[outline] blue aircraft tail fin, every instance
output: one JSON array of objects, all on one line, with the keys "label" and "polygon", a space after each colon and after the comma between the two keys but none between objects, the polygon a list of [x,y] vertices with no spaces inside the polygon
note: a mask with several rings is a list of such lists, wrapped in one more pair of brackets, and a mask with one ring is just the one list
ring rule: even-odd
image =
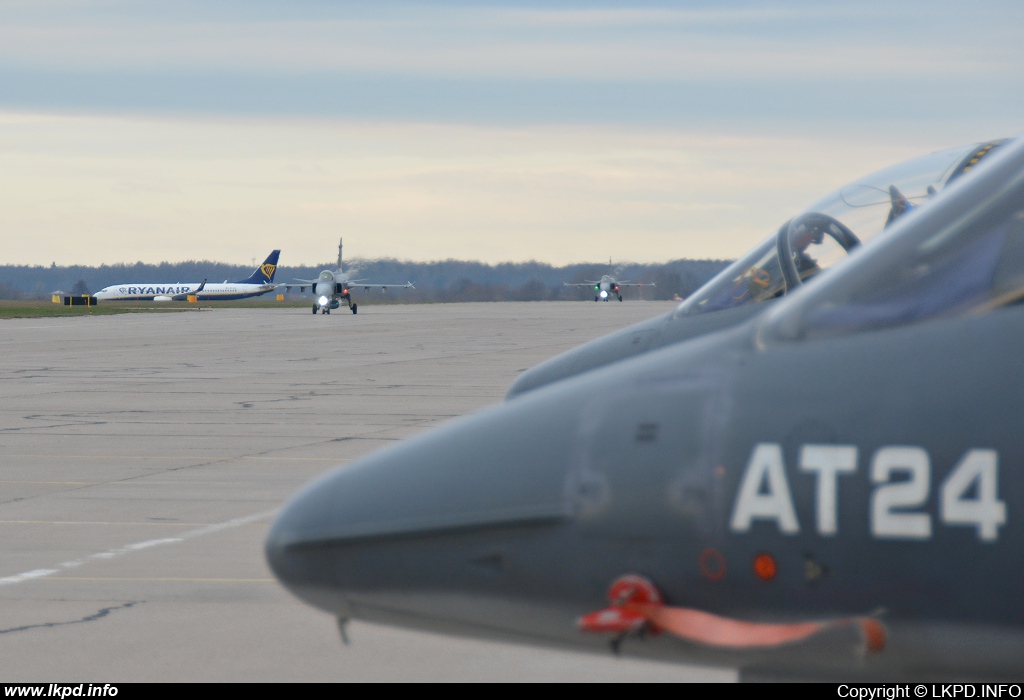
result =
[{"label": "blue aircraft tail fin", "polygon": [[249,278],[237,282],[240,284],[265,284],[273,282],[280,253],[280,250],[274,250],[258,268],[257,268]]},{"label": "blue aircraft tail fin", "polygon": [[891,203],[891,207],[884,228],[886,228],[890,225],[897,219],[912,209],[916,208],[916,205],[910,202],[894,185],[890,185],[889,192]]}]

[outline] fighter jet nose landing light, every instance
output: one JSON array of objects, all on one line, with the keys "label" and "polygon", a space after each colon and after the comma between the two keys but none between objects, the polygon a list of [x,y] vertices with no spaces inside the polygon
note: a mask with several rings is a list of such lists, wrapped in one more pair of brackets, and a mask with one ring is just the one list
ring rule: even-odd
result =
[{"label": "fighter jet nose landing light", "polygon": [[[1017,348],[1024,344],[1024,142],[1017,140],[969,177],[898,221],[842,266],[758,317],[641,356],[580,374],[370,454],[314,483],[282,509],[267,538],[267,558],[282,582],[301,597],[336,616],[479,637],[508,637],[639,656],[737,667],[750,678],[1019,678],[1024,649],[1024,609],[1020,604],[1024,443],[1020,438],[1024,376]],[[704,299],[723,303],[783,274],[799,281],[810,265],[799,252],[819,239],[850,250],[853,229],[829,214],[812,211],[786,222],[781,253],[774,240],[758,254],[779,263],[767,277],[749,268]],[[874,220],[880,230],[891,192],[856,188],[843,199],[858,204],[884,194]]]},{"label": "fighter jet nose landing light", "polygon": [[374,286],[385,292],[389,286],[404,289],[414,288],[411,282],[404,284],[386,284],[370,282],[364,279],[355,280],[351,278],[352,270],[345,272],[342,265],[342,246],[339,240],[337,270],[323,270],[317,279],[295,279],[294,283],[284,285],[287,292],[293,287],[298,287],[300,293],[305,293],[307,286],[311,294],[317,296],[311,308],[312,313],[330,314],[331,310],[339,309],[344,302],[353,315],[358,314],[358,305],[352,298],[351,293],[352,283],[357,283],[367,291]]}]

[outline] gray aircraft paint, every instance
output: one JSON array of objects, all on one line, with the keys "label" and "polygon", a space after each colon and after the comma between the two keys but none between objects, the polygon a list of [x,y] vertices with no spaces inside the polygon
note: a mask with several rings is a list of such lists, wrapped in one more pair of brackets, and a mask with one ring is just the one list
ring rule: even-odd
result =
[{"label": "gray aircraft paint", "polygon": [[[595,292],[594,301],[602,301],[609,302],[613,296],[620,302],[623,302],[622,292],[622,288],[627,287],[634,287],[655,286],[654,283],[634,283],[627,280],[617,280],[614,272],[611,274],[605,274],[598,280],[592,280],[579,283],[564,283],[564,286],[573,287],[588,287],[593,286]],[[612,262],[609,258],[609,269],[612,270]]]},{"label": "gray aircraft paint", "polygon": [[738,307],[695,316],[678,317],[671,312],[607,335],[544,362],[520,375],[509,388],[506,398],[510,399],[532,390],[563,379],[656,349],[677,343],[733,326],[761,313],[775,300],[769,300],[759,304],[748,304]]},{"label": "gray aircraft paint", "polygon": [[339,239],[337,270],[323,270],[316,280],[297,280],[293,283],[284,285],[288,293],[295,286],[303,293],[307,287],[315,297],[312,307],[312,313],[330,314],[330,310],[339,308],[343,301],[354,315],[358,312],[358,304],[351,299],[351,289],[362,287],[365,292],[373,288],[378,288],[385,292],[389,287],[398,288],[414,288],[413,283],[397,284],[371,283],[361,279],[353,279],[343,269],[343,239]]},{"label": "gray aircraft paint", "polygon": [[[800,278],[774,280],[769,292],[772,296],[746,299],[740,306],[704,313],[695,302],[708,297],[714,288],[727,284],[744,270],[760,268],[765,255],[781,254],[781,245],[789,242],[792,232],[788,229],[798,216],[696,291],[673,312],[598,339],[549,360],[523,373],[509,388],[506,398],[511,398],[549,383],[652,350],[737,324],[765,310],[765,304],[802,285]],[[926,155],[882,170],[848,184],[809,207],[802,215],[818,212],[839,216],[842,206],[852,200],[862,202],[862,208],[878,207],[879,201],[865,200],[865,192],[882,191],[877,182],[890,186],[894,181],[909,192],[918,205],[929,186],[939,189],[970,171],[1006,142],[1001,139]],[[877,232],[858,218],[858,207],[852,207],[840,217],[861,224],[856,231],[862,243],[868,244]],[[889,216],[898,217],[907,210],[897,211],[898,202],[906,203],[906,199],[895,199],[888,202]],[[933,170],[932,178],[923,176]]]},{"label": "gray aircraft paint", "polygon": [[[1024,198],[1024,141],[1008,147],[975,175],[943,193],[931,206],[893,226],[872,247],[826,278],[775,304],[766,316],[555,383],[366,457],[320,478],[289,500],[267,535],[267,557],[276,575],[294,594],[344,620],[354,617],[429,630],[600,650],[608,640],[576,630],[577,617],[603,607],[609,583],[625,573],[644,574],[660,588],[668,603],[751,621],[804,621],[840,616],[877,615],[889,630],[885,651],[865,657],[849,629],[836,629],[778,648],[737,651],[661,636],[625,639],[623,654],[740,667],[747,676],[869,678],[1016,678],[1024,655],[1024,610],[1019,603],[1024,539],[1024,446],[1019,426],[1024,410],[1024,369],[1017,350],[1024,342],[1024,305],[972,306],[977,312],[940,313],[885,329],[820,327],[818,311],[836,312],[874,274],[935,245],[999,225],[1007,229],[1003,252],[1024,290]],[[751,563],[765,552],[779,563],[770,582],[756,576]],[[724,566],[711,577],[701,567],[701,554],[710,549],[718,553]]]}]

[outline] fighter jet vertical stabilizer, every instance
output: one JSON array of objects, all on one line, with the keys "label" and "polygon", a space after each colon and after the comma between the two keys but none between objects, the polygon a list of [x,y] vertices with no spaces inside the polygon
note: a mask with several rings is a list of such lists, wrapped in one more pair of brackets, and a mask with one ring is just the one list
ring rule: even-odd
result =
[{"label": "fighter jet vertical stabilizer", "polygon": [[413,289],[414,285],[410,282],[402,284],[386,284],[371,282],[361,279],[353,279],[343,269],[343,239],[339,239],[337,270],[323,270],[316,280],[297,280],[293,283],[284,285],[288,293],[296,286],[302,294],[308,287],[315,297],[311,313],[329,315],[332,309],[338,309],[343,301],[354,315],[358,313],[358,304],[351,298],[351,290],[361,286],[365,292],[377,287],[384,293],[388,288]]},{"label": "fighter jet vertical stabilizer", "polygon": [[440,632],[531,641],[641,657],[733,666],[749,677],[874,680],[1018,679],[1024,651],[1024,608],[1020,604],[1024,541],[1024,445],[1019,426],[1024,410],[1024,365],[1018,357],[1024,334],[1024,140],[1018,140],[885,231],[833,271],[745,322],[544,386],[357,460],[318,479],[285,504],[267,536],[266,553],[273,572],[295,595],[336,616],[379,621]]}]

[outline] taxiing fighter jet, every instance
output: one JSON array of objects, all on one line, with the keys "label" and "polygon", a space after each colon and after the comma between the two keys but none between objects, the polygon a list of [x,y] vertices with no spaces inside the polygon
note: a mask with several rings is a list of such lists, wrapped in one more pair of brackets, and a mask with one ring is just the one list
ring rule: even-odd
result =
[{"label": "taxiing fighter jet", "polygon": [[[614,274],[604,274],[600,280],[588,281],[580,283],[564,283],[565,286],[574,287],[588,287],[593,286],[595,294],[594,301],[609,301],[613,294],[621,302],[623,301],[622,292],[622,287],[634,287],[655,286],[655,283],[633,283],[626,280],[620,281],[616,280]],[[609,261],[609,269],[612,265],[611,259]]]},{"label": "taxiing fighter jet", "polygon": [[835,678],[1019,678],[1024,650],[1024,607],[1020,605],[1024,542],[1024,367],[1018,349],[1024,345],[1024,143],[1019,138],[912,215],[901,219],[841,265],[747,322],[553,384],[362,458],[315,481],[290,500],[271,527],[265,550],[274,573],[294,594],[344,621],[357,618],[444,632],[618,651],[623,654],[739,667],[746,676]]},{"label": "taxiing fighter jet", "polygon": [[842,259],[851,249],[869,240],[900,217],[924,203],[939,190],[969,172],[1006,142],[1005,138],[941,151],[895,165],[853,182],[824,197],[786,223],[780,229],[688,297],[673,312],[627,328],[557,356],[522,374],[509,389],[508,398],[550,383],[628,357],[734,325],[764,311],[770,303]]},{"label": "taxiing fighter jet", "polygon": [[415,288],[411,281],[404,284],[390,284],[372,283],[362,279],[352,279],[343,269],[343,239],[339,239],[337,270],[323,270],[316,280],[298,280],[294,283],[284,285],[288,293],[295,286],[303,293],[307,287],[317,296],[312,307],[312,313],[330,314],[330,310],[339,308],[343,300],[354,315],[358,313],[358,304],[351,299],[351,288],[361,287],[366,291],[372,288],[380,288],[383,292],[390,288]]}]

